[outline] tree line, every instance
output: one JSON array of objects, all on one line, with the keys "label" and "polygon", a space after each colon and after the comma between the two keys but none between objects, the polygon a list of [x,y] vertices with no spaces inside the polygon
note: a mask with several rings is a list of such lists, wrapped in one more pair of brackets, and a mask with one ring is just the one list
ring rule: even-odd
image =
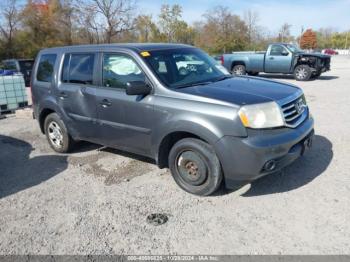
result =
[{"label": "tree line", "polygon": [[[28,0],[21,6],[17,0],[3,0],[0,16],[0,59],[9,58],[34,58],[40,49],[50,47],[77,44],[89,44],[139,42],[166,42],[190,44],[202,48],[211,54],[220,54],[234,51],[251,50],[263,50],[269,42],[296,42],[300,40],[290,34],[291,25],[287,23],[283,24],[278,32],[273,33],[259,24],[259,14],[251,10],[246,11],[242,17],[232,13],[228,7],[218,6],[204,13],[201,20],[190,24],[182,18],[183,10],[180,5],[161,5],[159,15],[141,14],[134,0]],[[317,43],[311,46],[321,48],[348,48],[350,41],[346,32],[340,33],[330,28],[316,31]]]}]

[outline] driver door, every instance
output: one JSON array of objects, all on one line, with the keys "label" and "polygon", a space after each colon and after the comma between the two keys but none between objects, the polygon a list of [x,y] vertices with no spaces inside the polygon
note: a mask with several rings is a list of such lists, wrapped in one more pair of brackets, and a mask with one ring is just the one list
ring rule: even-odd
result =
[{"label": "driver door", "polygon": [[291,66],[292,60],[292,53],[286,49],[283,45],[275,44],[276,45],[272,45],[269,51],[266,56],[265,61],[265,72],[268,73],[290,73]]},{"label": "driver door", "polygon": [[140,96],[131,96],[126,94],[126,83],[134,81],[147,81],[144,73],[141,68],[131,56],[123,53],[103,53],[101,59],[102,68],[99,68],[102,74],[101,84],[96,91],[97,110],[99,125],[99,137],[102,143],[109,146],[118,148],[144,155],[150,155],[151,141],[151,132],[153,124],[153,95],[151,94],[144,97]]}]

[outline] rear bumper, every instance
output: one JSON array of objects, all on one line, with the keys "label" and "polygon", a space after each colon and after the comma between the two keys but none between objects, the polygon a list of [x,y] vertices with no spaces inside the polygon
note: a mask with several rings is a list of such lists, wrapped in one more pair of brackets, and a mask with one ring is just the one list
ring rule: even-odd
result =
[{"label": "rear bumper", "polygon": [[251,182],[256,179],[269,174],[274,173],[289,165],[301,156],[311,145],[314,132],[313,128],[314,122],[311,117],[294,129],[288,128],[268,130],[248,130],[248,137],[242,138],[226,136],[219,140],[215,145],[215,149],[221,162],[225,178],[225,183],[227,188],[235,188]]}]

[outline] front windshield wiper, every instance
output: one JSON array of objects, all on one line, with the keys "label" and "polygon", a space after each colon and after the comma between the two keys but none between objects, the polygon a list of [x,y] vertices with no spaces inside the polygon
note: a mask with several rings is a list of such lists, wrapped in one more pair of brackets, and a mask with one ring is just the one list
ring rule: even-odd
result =
[{"label": "front windshield wiper", "polygon": [[221,81],[232,78],[234,76],[230,75],[224,75],[226,76],[222,76],[218,78],[216,78],[212,80],[203,82],[199,82],[188,84],[186,84],[174,87],[177,89],[186,88],[186,87],[201,86],[206,85],[216,82]]},{"label": "front windshield wiper", "polygon": [[231,75],[226,75],[221,77],[220,77],[216,79],[215,78],[215,82],[217,82],[232,78],[234,77]]},{"label": "front windshield wiper", "polygon": [[180,85],[173,88],[177,89],[186,88],[188,87],[199,86],[207,85],[213,83],[213,81],[208,81],[204,82],[200,82],[188,84]]}]

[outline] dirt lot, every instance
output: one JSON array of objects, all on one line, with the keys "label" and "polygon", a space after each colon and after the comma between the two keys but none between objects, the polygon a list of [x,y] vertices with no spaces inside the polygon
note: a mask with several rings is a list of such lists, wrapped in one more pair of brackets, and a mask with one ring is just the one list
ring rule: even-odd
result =
[{"label": "dirt lot", "polygon": [[[149,160],[118,151],[84,143],[71,155],[59,155],[52,152],[34,120],[9,117],[0,121],[0,254],[188,254],[327,254],[350,253],[350,163],[349,159],[350,145],[350,57],[339,56],[333,59],[332,70],[317,80],[298,83],[305,91],[309,105],[316,121],[316,137],[313,148],[308,154],[279,174],[263,178],[235,192],[220,191],[216,196],[203,198],[190,195],[178,188],[167,170],[160,170]],[[145,222],[148,214],[157,212],[166,213],[169,217],[168,223],[156,227]],[[296,83],[291,77],[272,76],[281,80]]]}]

